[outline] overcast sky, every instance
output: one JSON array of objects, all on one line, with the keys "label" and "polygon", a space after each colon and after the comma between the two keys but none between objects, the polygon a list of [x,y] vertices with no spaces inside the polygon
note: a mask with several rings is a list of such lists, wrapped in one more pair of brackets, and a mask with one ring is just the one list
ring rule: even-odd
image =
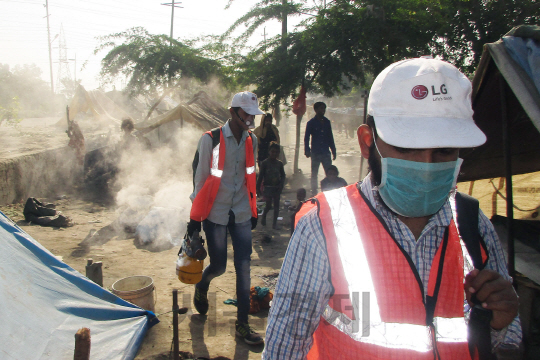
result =
[{"label": "overcast sky", "polygon": [[[76,58],[76,76],[87,90],[96,89],[100,83],[97,78],[100,68],[100,60],[107,53],[103,52],[93,56],[93,51],[99,43],[96,37],[123,31],[136,26],[141,26],[153,34],[170,34],[171,18],[171,8],[160,3],[169,3],[173,0],[49,0],[50,30],[52,41],[63,27],[68,60]],[[0,0],[0,63],[10,65],[34,64],[42,69],[42,78],[50,83],[49,60],[45,0]],[[251,0],[235,0],[229,10],[224,10],[228,0],[182,0],[181,4],[182,8],[175,8],[174,17],[174,38],[191,38],[206,34],[221,34],[237,19],[251,9],[259,1]],[[59,63],[59,36],[52,43],[53,79],[56,86]],[[276,21],[265,25],[267,36],[275,36],[281,32],[281,25]],[[262,40],[263,27],[249,41],[254,44]],[[293,31],[298,19],[289,19],[289,31]],[[75,70],[75,61],[71,60],[69,70],[72,77]],[[86,68],[81,69],[84,63]]]}]

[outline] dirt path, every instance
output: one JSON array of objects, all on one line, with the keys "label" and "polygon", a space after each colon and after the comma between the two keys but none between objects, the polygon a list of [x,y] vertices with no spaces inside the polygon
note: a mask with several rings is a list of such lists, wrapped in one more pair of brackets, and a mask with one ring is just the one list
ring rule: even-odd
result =
[{"label": "dirt path", "polygon": [[[75,226],[65,229],[46,228],[27,224],[23,219],[22,204],[0,206],[0,210],[18,223],[20,227],[55,255],[62,257],[64,262],[83,274],[85,273],[86,258],[103,262],[104,287],[110,289],[113,283],[122,278],[135,275],[150,275],[155,282],[157,299],[155,309],[161,322],[150,329],[135,359],[168,359],[172,340],[172,289],[179,289],[180,306],[189,308],[188,313],[180,316],[180,350],[201,357],[211,358],[220,356],[237,360],[260,359],[262,347],[253,347],[234,337],[234,321],[236,317],[236,307],[222,303],[227,299],[235,297],[235,275],[232,260],[232,247],[229,240],[229,257],[226,273],[212,281],[209,292],[211,306],[207,317],[192,312],[193,285],[185,285],[176,278],[175,269],[178,247],[172,247],[158,252],[141,246],[129,235],[114,226],[118,216],[114,208],[85,200],[74,194],[57,193],[66,196],[46,200],[57,204],[57,208],[73,219]],[[251,286],[273,286],[267,279],[275,279],[280,269],[289,239],[289,217],[287,211],[282,210],[282,230],[270,232],[259,226],[253,233],[253,250],[251,266]],[[350,183],[358,181],[360,156],[356,139],[346,138],[345,134],[335,133],[338,157],[335,163],[340,170],[340,175]],[[290,179],[280,200],[294,200],[296,189],[303,186],[309,191],[310,162],[302,154],[299,165],[303,172],[294,177],[290,176],[292,172],[294,128],[289,128],[282,136],[288,162],[285,170]],[[540,204],[540,178],[539,173],[515,177],[515,202],[524,209],[533,208]],[[495,213],[504,214],[504,202],[500,197],[494,203],[492,185],[487,180],[475,183],[472,195],[480,198],[482,208],[488,217]],[[250,324],[263,335],[266,327],[267,310],[250,316]],[[516,212],[516,218],[526,218],[531,216],[531,212]],[[270,242],[263,242],[262,237],[269,234],[273,237]],[[467,192],[470,184],[460,184],[460,190]],[[324,176],[321,168],[319,180]]]},{"label": "dirt path", "polygon": [[[110,289],[115,281],[128,276],[141,275],[151,276],[156,287],[156,299],[155,311],[161,322],[149,330],[136,359],[168,359],[172,341],[172,289],[179,289],[179,306],[190,308],[186,315],[180,315],[180,350],[201,357],[215,358],[219,356],[237,360],[260,359],[263,346],[249,346],[234,336],[234,322],[236,318],[236,307],[223,304],[225,300],[235,298],[235,277],[230,240],[228,249],[229,257],[226,273],[212,281],[209,291],[210,310],[207,316],[201,316],[192,310],[193,285],[182,284],[176,277],[175,269],[178,247],[157,251],[140,246],[130,234],[126,234],[115,226],[118,215],[113,207],[85,200],[77,194],[59,192],[57,197],[42,200],[55,203],[60,211],[73,219],[75,226],[65,229],[42,227],[26,223],[22,214],[23,204],[0,206],[0,210],[46,248],[76,270],[84,274],[87,258],[103,262],[104,287]],[[286,168],[288,183],[281,199],[282,209],[280,213],[282,230],[266,230],[260,224],[253,233],[253,249],[251,267],[251,285],[272,288],[276,281],[289,240],[290,228],[288,211],[283,209],[283,201],[288,200],[295,201],[297,188],[304,187],[309,191],[310,161],[302,155],[299,165],[303,173],[291,178],[294,148],[289,140],[294,139],[292,127],[283,140],[288,161]],[[350,182],[357,181],[359,172],[359,153],[356,139],[346,139],[345,134],[335,133],[339,156],[335,163],[341,170],[341,176]],[[250,323],[259,333],[264,334],[268,312],[263,311],[250,317]],[[263,242],[263,236],[272,236],[271,242]],[[319,181],[324,177],[322,167],[319,176]],[[32,137],[40,135],[32,132]]]}]

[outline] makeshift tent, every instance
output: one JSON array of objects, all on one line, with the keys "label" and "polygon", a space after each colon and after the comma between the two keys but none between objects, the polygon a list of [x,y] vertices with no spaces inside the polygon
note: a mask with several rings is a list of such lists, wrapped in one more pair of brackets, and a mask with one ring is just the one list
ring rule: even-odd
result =
[{"label": "makeshift tent", "polygon": [[[509,272],[513,277],[516,264],[514,245],[513,199],[512,192],[512,175],[540,171],[540,93],[533,79],[540,76],[540,64],[538,57],[540,46],[537,41],[528,42],[525,38],[535,38],[540,40],[540,26],[521,26],[514,29],[499,41],[485,45],[481,59],[473,80],[472,102],[475,122],[487,136],[487,142],[476,149],[460,152],[464,160],[459,181],[465,181],[499,177],[506,177],[507,222],[507,237],[506,241],[508,246]],[[533,250],[523,258],[518,258],[518,270],[529,276],[524,270],[531,261],[537,263],[540,259],[540,255]],[[537,257],[532,259],[527,256],[532,254]]]},{"label": "makeshift tent", "polygon": [[136,128],[140,133],[145,135],[153,144],[160,143],[166,143],[170,141],[176,132],[186,124],[190,124],[204,132],[223,125],[230,116],[229,112],[222,106],[210,98],[204,91],[200,91],[188,102],[180,105],[164,114],[141,123],[136,123]]},{"label": "makeshift tent", "polygon": [[200,91],[188,102],[180,105],[162,115],[137,124],[136,127],[139,131],[147,132],[159,127],[170,122],[177,121],[188,123],[193,125],[204,131],[206,131],[223,125],[230,115],[228,111],[222,106],[210,98],[204,91]]},{"label": "makeshift tent", "polygon": [[[83,86],[79,85],[74,96],[69,105],[69,116],[70,120],[75,120],[78,114],[91,114],[96,120],[110,122],[119,126],[122,119],[130,116],[127,112],[107,96],[103,91],[99,90],[86,91]],[[62,125],[66,124],[66,120],[64,116],[57,124]]]},{"label": "makeshift tent", "polygon": [[58,259],[46,249],[0,212],[0,304],[0,318],[2,322],[0,329],[0,359],[74,359],[74,335],[82,326],[91,330],[91,359],[130,359],[134,358],[147,330],[158,321],[153,313],[142,309],[119,298],[88,279]]},{"label": "makeshift tent", "polygon": [[[506,176],[504,157],[503,137],[507,134],[510,140],[511,168],[511,175],[540,171],[540,94],[532,79],[522,67],[515,61],[507,50],[502,39],[497,42],[484,45],[484,50],[473,80],[473,90],[472,97],[475,122],[487,136],[487,143],[473,150],[463,151],[461,154],[464,160],[459,181],[465,181]],[[503,131],[505,117],[507,121],[507,131]]]}]

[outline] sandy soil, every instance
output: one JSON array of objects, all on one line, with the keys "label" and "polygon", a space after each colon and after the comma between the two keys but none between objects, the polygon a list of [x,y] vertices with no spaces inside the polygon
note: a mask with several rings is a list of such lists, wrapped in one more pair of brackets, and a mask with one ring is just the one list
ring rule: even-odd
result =
[{"label": "sandy soil", "polygon": [[[234,322],[236,318],[236,307],[223,304],[224,300],[235,298],[235,274],[232,259],[232,247],[229,240],[229,259],[226,273],[212,281],[209,292],[211,308],[207,316],[198,315],[192,308],[193,285],[182,284],[176,277],[175,270],[178,246],[159,251],[139,245],[133,237],[117,227],[116,222],[118,215],[114,206],[86,199],[84,195],[75,190],[66,193],[59,191],[56,197],[42,200],[55,203],[58,209],[74,220],[75,226],[68,228],[48,228],[26,223],[22,213],[24,204],[0,206],[0,210],[14,221],[25,231],[55,255],[62,257],[64,262],[84,275],[87,259],[103,262],[104,287],[110,289],[115,281],[132,275],[146,275],[153,278],[156,289],[156,300],[155,311],[161,322],[150,329],[137,355],[137,359],[168,359],[172,341],[172,289],[179,289],[179,306],[189,308],[187,314],[179,316],[180,349],[186,357],[190,353],[198,357],[214,358],[220,356],[236,360],[260,359],[263,346],[249,346],[234,336]],[[283,209],[283,200],[295,201],[297,188],[304,187],[309,191],[310,161],[302,155],[299,166],[303,173],[291,178],[294,152],[292,144],[294,140],[294,128],[282,129],[282,137],[288,161],[286,168],[288,183],[281,198],[282,209],[280,215],[285,219],[279,222],[282,230],[271,230],[270,226],[266,229],[260,225],[253,232],[253,248],[251,268],[251,285],[273,287],[286,251],[290,233],[289,212]],[[67,138],[62,129],[51,131],[41,129],[32,122],[27,122],[24,127],[0,131],[1,137],[12,140],[11,146],[0,157],[9,158],[13,152],[20,154],[31,152],[66,144]],[[356,139],[346,138],[345,134],[335,133],[339,156],[335,163],[341,170],[341,175],[349,182],[357,181],[359,174],[359,153]],[[263,311],[250,317],[250,323],[259,333],[264,334],[268,311]],[[262,241],[266,235],[273,239],[269,242]],[[324,177],[321,166],[319,181]],[[21,138],[29,140],[21,144]]]},{"label": "sandy soil", "polygon": [[[0,159],[8,159],[58,148],[66,146],[69,142],[69,138],[66,133],[67,125],[65,121],[60,117],[36,118],[32,118],[24,119],[20,122],[14,125],[3,123],[0,126]],[[118,133],[118,126],[112,123],[105,126],[101,123],[93,123],[90,121],[80,121],[79,124],[84,133],[87,151],[103,145],[109,141],[109,132],[114,130]]]},{"label": "sandy soil", "polygon": [[[180,316],[180,349],[184,354],[191,353],[198,357],[223,357],[236,360],[259,359],[263,348],[250,346],[234,336],[235,307],[222,303],[227,299],[235,297],[235,275],[232,260],[232,248],[229,241],[229,259],[226,273],[211,283],[209,295],[211,303],[209,314],[203,317],[192,310],[193,285],[182,284],[176,277],[175,269],[178,247],[173,247],[160,251],[138,245],[131,235],[125,233],[114,226],[117,216],[114,207],[86,200],[78,192],[68,193],[59,192],[57,198],[43,199],[57,204],[57,209],[73,219],[75,226],[64,229],[40,227],[26,223],[22,216],[23,204],[0,206],[0,210],[54,254],[62,257],[67,264],[84,274],[87,258],[103,262],[104,287],[110,289],[115,280],[134,275],[147,275],[153,278],[156,288],[156,312],[161,322],[150,329],[137,355],[137,359],[168,359],[172,342],[172,289],[178,289],[180,306],[189,308],[188,313]],[[253,246],[251,280],[253,286],[273,286],[275,277],[279,272],[289,239],[288,212],[283,210],[279,214],[285,218],[281,223],[283,230],[273,231],[263,229],[260,224],[253,233]],[[345,134],[334,133],[339,155],[335,163],[341,171],[340,175],[350,183],[358,181],[360,157],[356,139],[346,138]],[[514,177],[515,204],[523,210],[533,209],[540,205],[540,177],[538,173]],[[499,197],[493,198],[494,189],[488,180],[474,183],[473,195],[480,199],[482,208],[489,218],[494,213],[505,214],[505,202]],[[281,200],[295,200],[295,190],[302,186],[309,190],[310,162],[302,155],[299,164],[304,173],[290,178]],[[293,148],[294,136],[294,127],[281,129],[288,162],[285,173],[292,174]],[[263,335],[267,319],[267,310],[250,316],[250,324]],[[531,218],[532,211],[516,211],[516,218]],[[469,192],[470,183],[458,185],[462,191]],[[271,242],[263,242],[263,236],[272,236]],[[1,153],[2,158],[11,155]],[[323,177],[321,169],[319,180]],[[494,183],[500,185],[497,178]]]}]

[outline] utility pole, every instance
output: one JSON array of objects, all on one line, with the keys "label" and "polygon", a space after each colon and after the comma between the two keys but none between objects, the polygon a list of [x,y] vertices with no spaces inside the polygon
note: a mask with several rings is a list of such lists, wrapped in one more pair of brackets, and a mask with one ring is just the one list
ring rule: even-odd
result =
[{"label": "utility pole", "polygon": [[264,27],[263,35],[264,39],[264,49],[266,55],[266,27]]},{"label": "utility pole", "polygon": [[175,3],[175,0],[171,0],[173,1],[170,3],[161,3],[161,5],[171,6],[171,28],[170,32],[171,44],[172,45],[173,32],[174,16],[174,9],[175,7],[179,8],[183,8],[183,7],[176,4],[181,4],[181,2]]},{"label": "utility pole", "polygon": [[45,6],[46,8],[47,29],[48,35],[48,43],[49,57],[50,71],[51,87],[51,91],[54,96],[53,74],[52,61],[51,40],[50,35],[49,16],[50,16],[48,10],[48,0],[45,0],[46,2]]}]

